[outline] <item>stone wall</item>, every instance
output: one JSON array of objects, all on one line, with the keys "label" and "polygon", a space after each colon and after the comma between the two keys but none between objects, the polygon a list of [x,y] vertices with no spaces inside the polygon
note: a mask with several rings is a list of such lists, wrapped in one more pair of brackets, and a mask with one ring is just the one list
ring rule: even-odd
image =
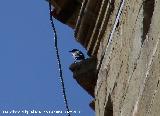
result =
[{"label": "stone wall", "polygon": [[[73,12],[72,16],[68,16],[68,19],[74,19],[73,21],[74,26],[70,26],[75,29],[75,34],[76,40],[82,44],[87,50],[89,56],[96,58],[96,65],[92,65],[90,61],[90,66],[96,66],[82,69],[88,61],[88,60],[82,62],[71,66],[72,72],[73,70],[74,77],[81,86],[93,96],[95,97],[95,108],[96,116],[159,116],[160,112],[160,53],[160,0],[125,0],[123,8],[115,30],[112,37],[111,33],[115,24],[115,20],[121,4],[123,0],[83,0],[79,5],[76,12]],[[93,86],[89,86],[85,83],[85,78],[92,81],[97,79],[96,86],[94,82],[89,83],[95,85],[95,91]],[[97,72],[90,75],[88,73],[87,69],[92,69],[93,72]],[[74,14],[77,18],[71,18]],[[83,75],[88,75],[82,79]],[[95,95],[92,94],[94,90]],[[79,10],[79,16],[77,13]],[[69,25],[69,23],[65,23]]]},{"label": "stone wall", "polygon": [[[156,0],[149,0],[145,1],[139,0],[140,1],[127,0],[123,9],[119,23],[113,36],[112,41],[108,43],[109,34],[111,31],[115,17],[116,7],[114,10],[111,17],[105,33],[100,44],[97,57],[99,62],[98,66],[100,67],[98,75],[97,84],[95,90],[96,103],[95,101],[96,116],[159,116],[160,112],[160,88],[159,84],[160,78],[160,12],[160,1]],[[115,7],[119,6],[119,1],[115,1]],[[105,56],[102,58],[103,54]]]}]

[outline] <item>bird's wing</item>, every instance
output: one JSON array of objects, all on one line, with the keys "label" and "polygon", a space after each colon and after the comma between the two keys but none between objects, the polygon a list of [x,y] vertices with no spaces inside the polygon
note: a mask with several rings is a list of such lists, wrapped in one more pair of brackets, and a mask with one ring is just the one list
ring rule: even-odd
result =
[{"label": "bird's wing", "polygon": [[83,53],[80,51],[76,51],[77,54],[81,56],[83,56]]}]

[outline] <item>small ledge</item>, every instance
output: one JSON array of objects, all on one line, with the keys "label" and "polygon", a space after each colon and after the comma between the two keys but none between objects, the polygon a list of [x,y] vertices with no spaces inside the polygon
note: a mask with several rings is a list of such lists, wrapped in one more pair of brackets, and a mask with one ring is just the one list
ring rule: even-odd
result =
[{"label": "small ledge", "polygon": [[94,58],[90,58],[86,59],[83,61],[78,62],[71,64],[70,68],[69,66],[70,69],[73,73],[73,77],[81,87],[87,91],[89,95],[90,94],[92,97],[96,97],[94,95],[94,90],[96,85],[97,79],[97,72],[96,68],[97,62],[95,61],[98,61]]},{"label": "small ledge", "polygon": [[91,109],[95,111],[95,99],[91,101],[89,105],[91,108]]},{"label": "small ledge", "polygon": [[81,2],[83,1],[79,0],[51,0],[51,3],[54,8],[52,12],[52,16],[56,19],[63,23],[64,24],[65,24],[73,28],[74,30],[78,16],[79,11],[81,6]]}]

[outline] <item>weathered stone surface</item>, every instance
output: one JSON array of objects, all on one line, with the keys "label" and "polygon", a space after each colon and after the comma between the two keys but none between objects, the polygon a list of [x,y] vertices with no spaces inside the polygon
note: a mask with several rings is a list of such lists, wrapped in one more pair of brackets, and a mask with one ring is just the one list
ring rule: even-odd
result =
[{"label": "weathered stone surface", "polygon": [[[97,58],[96,66],[88,65],[82,63],[82,65],[78,64],[72,64],[72,69],[74,77],[81,86],[93,96],[95,95],[95,106],[96,116],[159,116],[160,112],[160,44],[160,0],[125,0],[124,5],[119,21],[111,39],[111,34],[120,5],[123,0],[84,0],[82,4],[86,1],[86,4],[82,7],[80,11],[84,11],[79,14],[78,19],[76,23],[77,24],[75,32],[76,38],[88,51],[88,54]],[[98,79],[95,88],[95,83],[90,82],[93,78],[91,79],[93,76],[96,80],[98,75]],[[98,71],[95,73],[90,73],[90,69]],[[86,79],[90,80],[89,83],[83,83]],[[91,88],[89,90],[86,88]],[[96,75],[96,79],[94,76]]]},{"label": "weathered stone surface", "polygon": [[[149,3],[153,6],[153,12],[148,12],[148,9],[144,8],[142,1],[132,1],[130,0],[125,2],[125,5],[118,28],[114,34],[113,39],[110,45],[106,49],[108,34],[106,34],[111,32],[106,31],[106,33],[103,37],[103,41],[101,42],[100,47],[98,54],[98,61],[100,61],[102,57],[103,51],[105,51],[105,55],[102,61],[101,67],[99,71],[97,84],[95,93],[96,95],[96,116],[105,116],[105,111],[106,111],[105,107],[108,102],[108,96],[111,95],[111,99],[113,107],[113,114],[111,115],[118,116],[158,116],[160,109],[160,102],[158,98],[159,93],[160,65],[160,29],[159,31],[160,23],[160,14],[158,14],[160,7],[159,8],[160,2],[155,0],[155,5],[153,5],[153,1]],[[151,20],[150,23],[144,23],[145,17],[144,19],[144,15],[149,15],[148,20]],[[146,27],[149,28],[147,32],[144,33]]]},{"label": "weathered stone surface", "polygon": [[73,76],[74,78],[80,86],[86,90],[92,97],[96,97],[94,95],[94,91],[97,79],[97,75],[96,64],[97,66],[96,61],[96,59],[94,58],[87,58],[89,59],[85,59],[85,60],[80,62],[74,63],[70,66],[70,70],[73,72]]}]

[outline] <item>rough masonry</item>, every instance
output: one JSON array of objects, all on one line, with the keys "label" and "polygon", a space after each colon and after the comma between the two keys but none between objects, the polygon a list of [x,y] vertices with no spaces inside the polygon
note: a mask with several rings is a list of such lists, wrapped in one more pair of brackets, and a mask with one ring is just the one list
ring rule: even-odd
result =
[{"label": "rough masonry", "polygon": [[[87,50],[90,57],[96,58],[96,64],[91,69],[95,70],[95,76],[91,75],[92,76],[87,75],[88,79],[93,77],[96,78],[95,87],[89,90],[86,88],[87,91],[94,91],[95,103],[95,108],[96,116],[159,116],[160,112],[160,12],[160,0],[125,0],[123,8],[118,22],[111,41],[109,39],[121,4],[123,0],[64,0],[66,5],[61,6],[61,5],[55,7],[55,12],[59,8],[62,12],[64,7],[65,8],[69,15],[65,16],[56,14],[66,21],[61,20],[61,22],[66,24],[72,27],[75,31],[75,37]],[[52,5],[55,6],[56,0],[50,0],[55,3]],[[58,0],[60,4],[63,4],[62,0]],[[75,72],[73,71],[74,74],[80,74],[82,73]],[[72,2],[73,8],[69,7]],[[81,79],[81,74],[77,76]],[[81,83],[82,86],[86,84]],[[84,72],[82,76],[85,76]]]}]

